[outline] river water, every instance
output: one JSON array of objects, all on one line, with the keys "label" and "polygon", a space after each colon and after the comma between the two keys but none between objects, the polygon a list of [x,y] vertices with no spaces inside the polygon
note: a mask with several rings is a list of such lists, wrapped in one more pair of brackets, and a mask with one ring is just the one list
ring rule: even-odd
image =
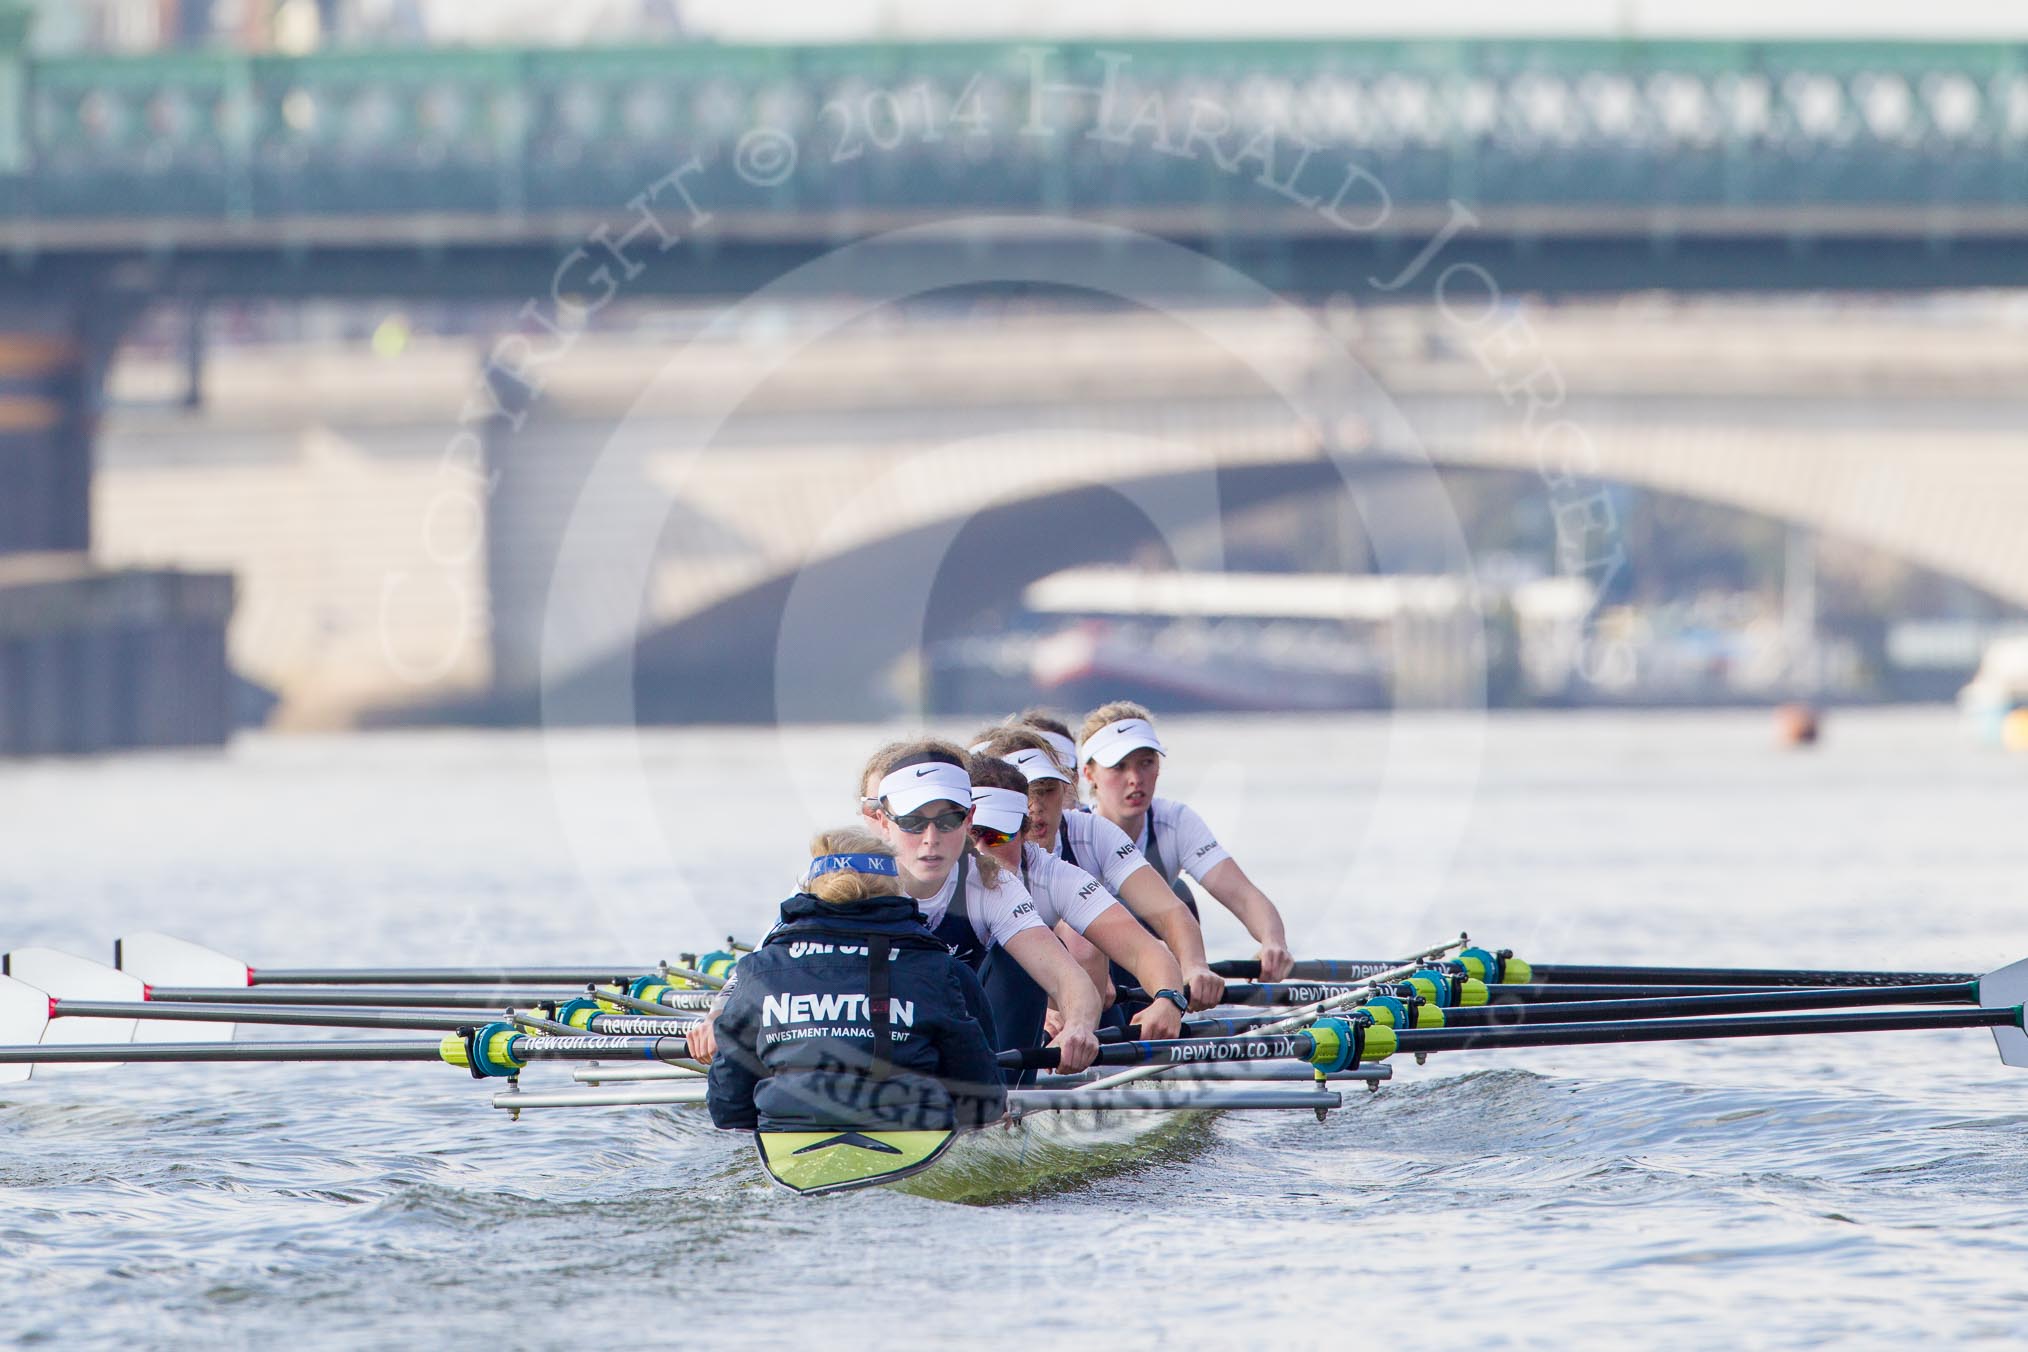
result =
[{"label": "river water", "polygon": [[[1939,1033],[1441,1056],[1319,1123],[1307,1114],[1223,1118],[1160,1159],[1034,1200],[980,1209],[885,1193],[799,1201],[762,1185],[742,1143],[665,1110],[590,1110],[506,1120],[484,1086],[445,1066],[127,1068],[0,1087],[0,1342],[77,1346],[385,1345],[535,1347],[581,1343],[908,1347],[993,1335],[1032,1344],[1335,1347],[1357,1340],[1674,1347],[2020,1340],[2028,1325],[2028,1078],[2000,1066],[1987,1033]],[[1194,802],[1289,916],[1298,952],[1359,958],[1406,950],[1458,931],[1540,961],[1779,964],[1985,970],[2028,954],[2028,762],[1968,745],[1944,711],[1836,713],[1815,751],[1777,751],[1764,713],[1172,720],[1166,791]],[[45,944],[104,959],[119,933],[163,929],[271,966],[643,960],[757,933],[794,874],[809,829],[845,819],[873,729],[243,739],[229,754],[0,768],[0,946]],[[1214,953],[1240,952],[1236,928],[1212,925]]]}]

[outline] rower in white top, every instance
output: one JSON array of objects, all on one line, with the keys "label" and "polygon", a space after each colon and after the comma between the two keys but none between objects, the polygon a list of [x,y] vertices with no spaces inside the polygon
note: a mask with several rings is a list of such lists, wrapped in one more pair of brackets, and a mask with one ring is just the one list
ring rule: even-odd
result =
[{"label": "rower in white top", "polygon": [[1087,871],[1058,857],[1028,838],[1028,784],[1022,772],[1008,762],[976,754],[972,761],[973,799],[972,839],[976,846],[1023,882],[1039,913],[1111,1003],[1107,959],[1115,962],[1156,998],[1132,1020],[1141,1039],[1176,1038],[1187,1004],[1181,971],[1174,955]]},{"label": "rower in white top", "polygon": [[1124,832],[1103,816],[1069,810],[1075,803],[1073,760],[1059,758],[1055,743],[1069,739],[1041,726],[1014,725],[988,730],[975,739],[984,753],[1009,762],[1027,778],[1029,838],[1046,851],[1095,875],[1110,893],[1164,942],[1179,963],[1192,1009],[1210,1009],[1222,1000],[1225,982],[1210,971],[1201,927],[1193,911],[1183,904]]},{"label": "rower in white top", "polygon": [[881,748],[861,776],[863,819],[878,829],[895,850],[904,892],[919,904],[933,933],[979,974],[994,1016],[996,1051],[1038,1045],[1043,1038],[1046,1011],[1052,1005],[1061,1015],[1060,1030],[1051,1040],[1072,1072],[1087,1067],[1098,1051],[1095,1026],[1101,1010],[1099,992],[1037,911],[1022,881],[976,851],[967,833],[972,811],[969,757],[956,746],[930,738]]},{"label": "rower in white top", "polygon": [[1093,795],[1092,811],[1120,828],[1172,886],[1187,874],[1238,918],[1258,944],[1262,980],[1280,981],[1294,965],[1282,918],[1276,907],[1218,842],[1200,816],[1184,804],[1155,796],[1165,750],[1146,708],[1123,700],[1102,706],[1085,718],[1080,741],[1080,765]]}]

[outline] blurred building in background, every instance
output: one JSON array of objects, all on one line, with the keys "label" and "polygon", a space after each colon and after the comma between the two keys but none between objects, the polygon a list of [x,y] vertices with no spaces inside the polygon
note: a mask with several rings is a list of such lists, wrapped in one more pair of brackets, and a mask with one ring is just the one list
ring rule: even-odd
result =
[{"label": "blurred building in background", "polygon": [[[1153,43],[1123,67],[1100,45],[846,43],[761,49],[640,38],[680,32],[672,7],[212,2],[46,6],[32,46],[18,4],[0,3],[0,218],[11,244],[0,286],[0,554],[64,556],[23,566],[0,682],[14,726],[80,725],[46,701],[97,690],[126,646],[45,621],[51,602],[96,615],[74,568],[235,576],[231,661],[293,727],[408,719],[849,719],[975,699],[1025,642],[1031,683],[1152,680],[1201,703],[1247,706],[1947,697],[2028,599],[2028,467],[2019,455],[2028,223],[2019,206],[2028,79],[2011,46],[1347,40]],[[1033,584],[1128,568],[1147,604],[1037,603]],[[1135,133],[1114,137],[1094,88],[1132,78]],[[226,619],[142,585],[164,628]],[[825,280],[797,299],[749,299],[787,273]],[[740,32],[730,9],[704,5],[690,36]],[[211,728],[234,691],[222,674],[202,687]],[[843,255],[876,224],[924,228]],[[877,604],[903,578],[921,604]],[[1280,136],[1317,149],[1278,162]]]},{"label": "blurred building in background", "polygon": [[174,48],[218,48],[251,51],[305,52],[328,46],[413,45],[470,42],[510,43],[666,40],[683,32],[677,0],[577,0],[573,3],[532,3],[528,0],[38,0],[37,48],[46,51],[140,52]]}]

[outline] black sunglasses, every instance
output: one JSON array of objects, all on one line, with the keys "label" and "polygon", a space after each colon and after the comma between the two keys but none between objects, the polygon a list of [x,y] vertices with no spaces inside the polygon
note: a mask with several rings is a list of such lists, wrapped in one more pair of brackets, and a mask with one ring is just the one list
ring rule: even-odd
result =
[{"label": "black sunglasses", "polygon": [[922,834],[932,824],[941,832],[953,832],[963,824],[969,814],[963,810],[953,810],[933,816],[917,813],[898,815],[888,812],[888,819],[905,833],[912,835]]}]

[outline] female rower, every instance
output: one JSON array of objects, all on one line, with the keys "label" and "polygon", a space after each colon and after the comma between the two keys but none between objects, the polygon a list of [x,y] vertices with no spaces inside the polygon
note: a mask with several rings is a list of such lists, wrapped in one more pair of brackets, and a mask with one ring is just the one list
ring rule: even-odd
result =
[{"label": "female rower", "polygon": [[1108,985],[1105,963],[1109,957],[1157,998],[1133,1019],[1141,1038],[1167,1039],[1179,1036],[1181,1016],[1188,1008],[1180,969],[1173,954],[1088,872],[1055,856],[1028,838],[1028,782],[1021,770],[1003,760],[975,755],[972,765],[973,799],[972,838],[978,849],[1022,881],[1046,923],[1051,925],[1074,958],[1089,952],[1095,961],[1087,971],[1097,985]]},{"label": "female rower", "polygon": [[984,1125],[1005,1113],[1005,1091],[983,1019],[986,999],[975,975],[921,924],[920,912],[903,893],[892,849],[865,831],[846,829],[818,835],[799,893],[782,904],[779,922],[757,950],[741,959],[716,1018],[719,1052],[709,1068],[707,1104],[717,1127],[767,1131],[833,1130],[943,1130]]},{"label": "female rower", "polygon": [[1042,706],[1031,706],[1007,721],[1007,726],[1032,728],[1047,743],[1059,762],[1074,773],[1078,761],[1076,743],[1067,724],[1051,710]]},{"label": "female rower", "polygon": [[1155,796],[1165,750],[1155,732],[1149,711],[1134,703],[1122,701],[1107,704],[1087,715],[1079,738],[1082,771],[1094,791],[1093,811],[1114,823],[1134,841],[1148,860],[1173,886],[1187,873],[1238,918],[1259,944],[1262,980],[1279,982],[1293,966],[1282,917],[1268,897],[1251,881],[1194,810],[1177,801]]},{"label": "female rower", "polygon": [[1182,903],[1124,832],[1103,816],[1066,810],[1075,802],[1073,758],[1059,759],[1054,738],[1046,728],[1009,726],[982,735],[984,754],[1006,760],[1027,778],[1029,838],[1048,853],[1099,878],[1109,892],[1163,941],[1179,964],[1192,1009],[1214,1007],[1223,996],[1224,982],[1210,971],[1200,924],[1194,912]]},{"label": "female rower", "polygon": [[972,796],[968,757],[954,745],[930,738],[883,747],[868,764],[862,778],[862,815],[878,826],[896,854],[904,892],[918,902],[932,931],[979,975],[993,1013],[997,1051],[1041,1046],[1048,1006],[1053,1003],[1064,1023],[1051,1044],[1059,1049],[1062,1068],[1070,1074],[1088,1067],[1098,1053],[1095,1026],[1101,1010],[1098,990],[1038,913],[1023,884],[992,859],[980,856],[969,840]]}]

